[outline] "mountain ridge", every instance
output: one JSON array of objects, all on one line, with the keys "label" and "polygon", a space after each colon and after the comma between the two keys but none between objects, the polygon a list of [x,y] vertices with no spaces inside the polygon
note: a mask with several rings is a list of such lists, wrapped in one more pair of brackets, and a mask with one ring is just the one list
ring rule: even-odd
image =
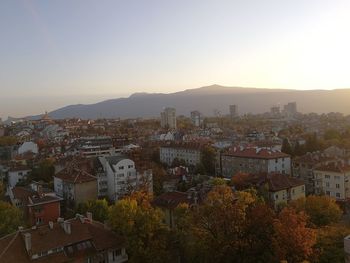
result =
[{"label": "mountain ridge", "polygon": [[[310,112],[322,113],[325,112],[341,112],[346,114],[350,114],[350,107],[348,107],[348,97],[350,100],[350,89],[320,90],[267,89],[236,87],[230,87],[213,84],[213,85],[190,89],[172,93],[157,93],[137,92],[132,94],[128,97],[110,99],[91,104],[72,104],[49,112],[50,117],[55,119],[72,118],[76,117],[85,119],[108,118],[115,118],[158,117],[164,107],[176,107],[178,115],[184,115],[189,116],[190,111],[197,110],[208,116],[213,115],[214,110],[219,110],[225,114],[229,112],[229,105],[236,104],[241,114],[248,113],[261,113],[269,111],[270,107],[276,105],[282,105],[293,101],[297,102],[298,110],[305,113]],[[39,118],[39,115],[32,118]]]}]

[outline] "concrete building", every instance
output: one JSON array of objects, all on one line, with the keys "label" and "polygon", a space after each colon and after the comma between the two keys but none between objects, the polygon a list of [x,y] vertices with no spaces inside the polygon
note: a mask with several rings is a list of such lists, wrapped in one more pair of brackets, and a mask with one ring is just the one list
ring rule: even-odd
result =
[{"label": "concrete building", "polygon": [[201,126],[203,120],[202,119],[201,113],[198,111],[192,111],[191,114],[191,121],[194,126],[199,127]]},{"label": "concrete building", "polygon": [[249,173],[271,173],[273,172],[291,175],[291,159],[290,155],[281,152],[270,148],[246,147],[232,147],[228,152],[221,154],[220,158],[221,170],[221,174],[225,177],[230,178],[236,174],[240,172]]},{"label": "concrete building", "polygon": [[54,191],[58,196],[63,198],[68,206],[75,206],[81,203],[85,202],[89,200],[93,200],[97,199],[98,193],[97,178],[89,173],[78,168],[74,167],[74,165],[70,165],[56,174],[54,177]]},{"label": "concrete building", "polygon": [[315,193],[319,194],[323,193],[334,198],[338,200],[345,200],[350,198],[350,181],[349,183],[350,175],[350,166],[346,164],[342,163],[330,163],[330,164],[319,167],[314,170],[315,180]]},{"label": "concrete building", "polygon": [[315,177],[314,170],[320,167],[328,164],[336,160],[330,156],[322,153],[316,152],[314,153],[308,153],[302,156],[293,159],[292,169],[292,173],[293,177],[298,178],[304,181],[306,189],[306,193],[307,195],[311,194],[315,194]]},{"label": "concrete building", "polygon": [[152,193],[153,191],[153,185],[152,170],[149,169],[141,171],[142,170],[137,171],[134,161],[124,156],[121,155],[119,156],[99,157],[98,188],[99,196],[108,196],[110,200],[117,200],[126,195],[134,191],[142,188],[147,190]]},{"label": "concrete building", "polygon": [[50,221],[47,225],[26,229],[21,228],[17,231],[11,234],[0,238],[0,262],[13,263],[24,263],[37,262],[48,263],[79,262],[102,263],[100,262],[119,263],[128,262],[128,257],[125,247],[125,239],[107,228],[104,224],[92,220],[92,216],[89,212],[87,216],[78,215],[74,218],[67,220],[60,218],[55,222]]},{"label": "concrete building", "polygon": [[26,180],[31,170],[29,167],[21,165],[16,165],[18,166],[12,167],[8,170],[8,176],[7,174],[8,180],[8,186],[12,188],[12,187],[16,186],[16,184],[25,180]]},{"label": "concrete building", "polygon": [[177,128],[176,115],[176,109],[174,108],[165,108],[163,112],[161,112],[161,127],[164,128],[171,129],[175,129]]},{"label": "concrete building", "polygon": [[291,117],[296,115],[297,113],[297,106],[296,102],[289,102],[288,104],[284,105],[284,109],[283,112],[287,117]]},{"label": "concrete building", "polygon": [[230,105],[229,108],[230,116],[231,120],[232,120],[238,117],[239,116],[238,113],[238,106],[236,105]]},{"label": "concrete building", "polygon": [[200,163],[201,157],[201,148],[199,145],[195,144],[173,144],[171,145],[165,145],[160,147],[160,161],[169,165],[173,163],[174,159],[183,160],[185,161],[187,165],[192,165],[194,166]]},{"label": "concrete building", "polygon": [[90,158],[102,156],[107,156],[114,155],[118,152],[113,146],[112,138],[108,136],[97,136],[95,137],[83,137],[76,140],[67,152],[68,155],[79,155],[81,156]]}]

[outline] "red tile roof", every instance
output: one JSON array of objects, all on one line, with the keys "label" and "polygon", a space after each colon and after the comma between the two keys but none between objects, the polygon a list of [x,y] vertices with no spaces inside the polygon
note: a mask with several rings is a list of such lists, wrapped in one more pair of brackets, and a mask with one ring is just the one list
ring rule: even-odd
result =
[{"label": "red tile roof", "polygon": [[234,147],[230,149],[230,151],[225,155],[230,155],[230,156],[246,158],[265,159],[286,158],[290,157],[290,155],[281,152],[276,150],[273,150],[269,148],[248,147],[246,148]]},{"label": "red tile roof", "polygon": [[[36,228],[38,229],[29,229],[13,233],[0,239],[0,262],[14,263],[21,262],[33,262],[29,257],[28,253],[25,247],[24,236],[25,233],[30,233],[32,246],[31,253],[35,254],[57,248],[62,247],[67,247],[72,244],[85,241],[89,241],[92,243],[94,251],[102,251],[111,248],[119,249],[125,247],[125,240],[110,230],[106,229],[103,224],[95,221],[91,222],[78,218],[68,220],[71,225],[71,234],[67,234],[60,225],[60,223],[54,223],[53,227],[51,230],[48,225]],[[64,252],[59,252],[36,259],[35,262],[46,262],[50,263],[63,262],[78,262],[74,253],[70,255]]]}]

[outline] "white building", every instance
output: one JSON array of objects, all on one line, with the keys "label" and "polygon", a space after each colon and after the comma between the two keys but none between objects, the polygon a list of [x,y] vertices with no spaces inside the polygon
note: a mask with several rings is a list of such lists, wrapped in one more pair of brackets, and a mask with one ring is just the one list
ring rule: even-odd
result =
[{"label": "white building", "polygon": [[315,180],[315,193],[319,194],[323,193],[327,195],[335,198],[338,200],[344,200],[350,198],[350,181],[349,183],[350,175],[350,165],[331,163],[330,164],[315,168],[314,172]]},{"label": "white building", "polygon": [[17,166],[19,167],[10,168],[8,172],[8,186],[12,188],[12,187],[16,186],[16,184],[25,180],[26,180],[31,170],[27,167],[23,166]]},{"label": "white building", "polygon": [[201,113],[198,111],[192,111],[191,114],[191,121],[193,125],[197,127],[201,126],[203,120],[202,119]]},{"label": "white building", "polygon": [[19,155],[29,152],[36,154],[38,154],[38,145],[36,143],[32,142],[24,142],[18,149],[18,154],[21,154]]},{"label": "white building", "polygon": [[237,118],[238,116],[238,106],[236,105],[230,105],[229,108],[230,114],[230,118],[233,119]]},{"label": "white building", "polygon": [[174,108],[165,108],[163,112],[161,112],[161,127],[164,128],[172,129],[176,129],[177,125],[176,120],[176,109]]},{"label": "white building", "polygon": [[153,192],[153,185],[152,170],[137,171],[135,166],[135,162],[124,156],[120,155],[118,156],[99,157],[98,159],[100,163],[100,169],[98,175],[98,190],[99,196],[108,196],[112,200],[117,200],[121,197],[133,191],[142,187],[147,187],[149,192]]},{"label": "white building", "polygon": [[174,159],[183,160],[189,165],[194,165],[194,166],[200,163],[201,159],[201,152],[200,147],[196,146],[198,147],[187,145],[176,145],[170,146],[172,145],[168,146],[164,146],[160,147],[160,161],[169,165],[171,165],[174,160]]}]

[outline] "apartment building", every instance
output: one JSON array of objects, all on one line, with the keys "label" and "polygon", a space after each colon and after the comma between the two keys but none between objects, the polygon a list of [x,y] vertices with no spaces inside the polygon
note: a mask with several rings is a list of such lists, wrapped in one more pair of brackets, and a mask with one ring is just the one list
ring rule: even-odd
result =
[{"label": "apartment building", "polygon": [[137,169],[134,161],[125,156],[121,155],[116,156],[100,157],[98,159],[99,163],[98,174],[98,190],[99,196],[108,196],[112,200],[117,200],[125,195],[130,193],[135,190],[140,189],[146,189],[150,192],[153,192],[153,185],[152,170],[148,169]]},{"label": "apartment building", "polygon": [[230,178],[236,174],[240,172],[249,173],[273,173],[271,172],[286,174],[291,175],[291,159],[290,155],[281,152],[270,148],[248,147],[233,147],[228,151],[220,155],[221,174],[225,177]]},{"label": "apartment building", "polygon": [[349,183],[350,175],[350,165],[346,164],[343,162],[334,163],[334,162],[327,165],[324,165],[315,169],[314,173],[315,177],[315,194],[325,194],[329,196],[333,197],[338,200],[347,200],[350,196],[350,181]]},{"label": "apartment building", "polygon": [[174,159],[184,160],[185,161],[187,165],[192,165],[194,166],[200,163],[201,159],[201,146],[198,144],[186,143],[183,143],[179,144],[173,144],[165,145],[160,147],[160,161],[169,165],[173,163]]},{"label": "apartment building", "polygon": [[171,129],[175,129],[177,128],[176,115],[176,109],[174,108],[167,108],[169,107],[165,108],[163,112],[161,112],[161,127],[164,128]]}]

